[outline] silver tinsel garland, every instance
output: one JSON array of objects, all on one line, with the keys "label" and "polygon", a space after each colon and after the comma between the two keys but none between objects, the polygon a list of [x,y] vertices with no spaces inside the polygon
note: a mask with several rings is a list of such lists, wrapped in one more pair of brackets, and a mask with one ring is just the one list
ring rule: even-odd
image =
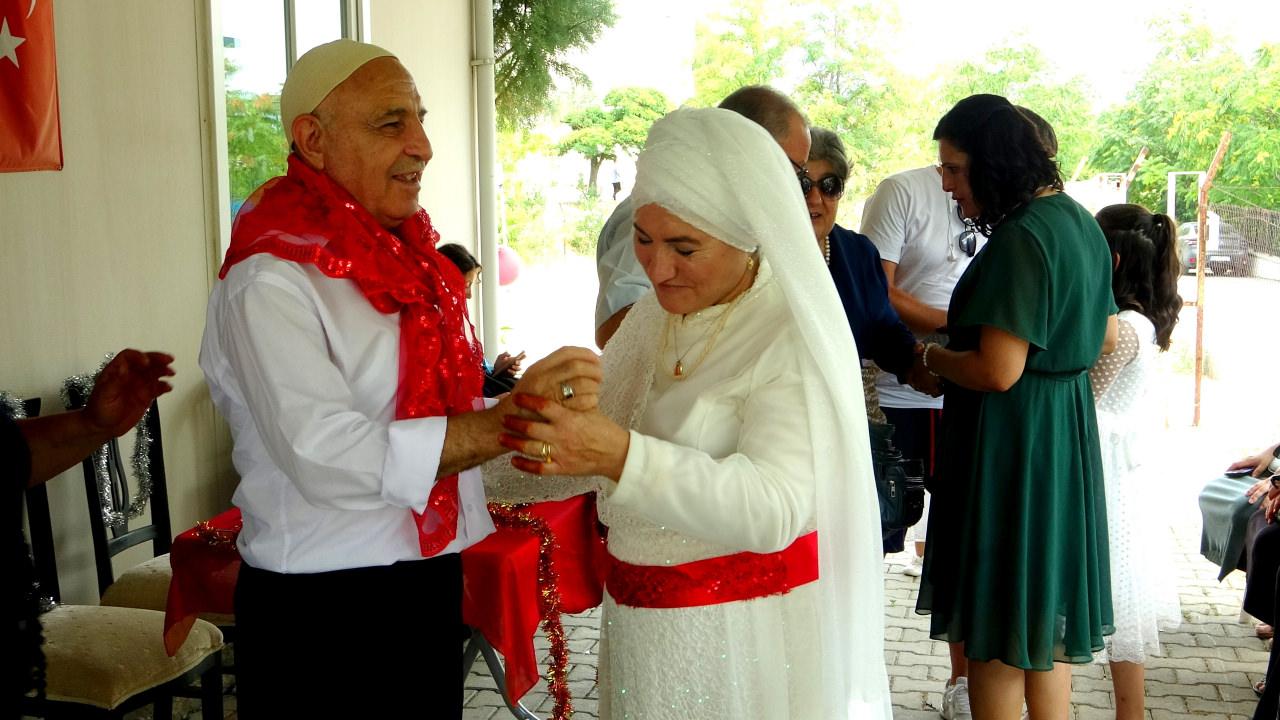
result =
[{"label": "silver tinsel garland", "polygon": [[[104,524],[109,529],[126,526],[128,521],[142,515],[152,492],[152,483],[149,452],[152,438],[147,427],[147,421],[151,411],[149,407],[135,427],[135,440],[131,461],[132,474],[137,484],[137,491],[123,510],[117,510],[108,467],[108,446],[104,444],[91,455]],[[113,356],[109,354],[94,374],[75,375],[65,379],[62,390],[62,397],[65,407],[72,408],[71,394],[74,389],[86,402],[91,393],[98,375]]]},{"label": "silver tinsel garland", "polygon": [[0,413],[1,413],[15,420],[20,420],[26,417],[24,408],[22,403],[18,398],[6,391],[0,391]]}]

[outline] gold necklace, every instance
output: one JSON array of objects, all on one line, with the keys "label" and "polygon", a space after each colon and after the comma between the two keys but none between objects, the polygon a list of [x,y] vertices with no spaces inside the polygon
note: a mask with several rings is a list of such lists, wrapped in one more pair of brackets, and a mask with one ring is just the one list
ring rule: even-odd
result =
[{"label": "gold necklace", "polygon": [[[682,380],[697,370],[709,354],[720,334],[726,325],[730,315],[747,291],[743,291],[735,298],[718,318],[681,354],[678,350],[678,340],[676,336],[675,315],[668,315],[662,351],[664,355],[668,345],[668,336],[671,340],[671,346],[677,353],[677,357],[671,371],[672,377],[678,380]],[[702,338],[706,338],[703,348],[697,359],[687,371],[683,363],[684,358]]]}]

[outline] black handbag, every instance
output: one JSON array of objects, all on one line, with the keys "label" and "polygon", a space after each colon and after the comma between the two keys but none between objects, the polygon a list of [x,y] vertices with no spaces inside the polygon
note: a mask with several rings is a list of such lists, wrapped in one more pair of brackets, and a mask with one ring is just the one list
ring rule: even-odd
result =
[{"label": "black handbag", "polygon": [[914,526],[921,519],[924,503],[924,482],[919,461],[907,461],[892,442],[894,426],[889,424],[869,423],[869,431],[873,469],[879,500],[882,532]]}]

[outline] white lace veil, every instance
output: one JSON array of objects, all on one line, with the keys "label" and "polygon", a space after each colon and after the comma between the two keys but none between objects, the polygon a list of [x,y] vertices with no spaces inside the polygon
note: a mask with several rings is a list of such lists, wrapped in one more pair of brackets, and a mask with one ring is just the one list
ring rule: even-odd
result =
[{"label": "white lace veil", "polygon": [[679,109],[655,123],[638,161],[633,200],[635,209],[654,202],[703,231],[746,252],[759,249],[781,287],[808,351],[804,396],[812,433],[820,564],[820,614],[823,661],[824,719],[891,718],[890,694],[884,664],[882,544],[857,351],[834,286],[820,254],[792,166],[774,139],[761,127],[731,111],[716,109]]}]

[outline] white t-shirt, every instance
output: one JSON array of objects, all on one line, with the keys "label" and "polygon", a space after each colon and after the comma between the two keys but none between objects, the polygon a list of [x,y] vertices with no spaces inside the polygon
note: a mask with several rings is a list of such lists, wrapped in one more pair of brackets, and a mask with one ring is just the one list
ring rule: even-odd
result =
[{"label": "white t-shirt", "polygon": [[[944,190],[936,168],[931,165],[891,175],[883,181],[864,205],[861,232],[870,238],[884,260],[896,263],[895,286],[927,305],[944,310],[948,308],[952,292],[971,259],[958,245],[966,224],[956,215],[956,204]],[[942,398],[932,398],[897,382],[893,376],[882,372],[876,381],[881,406],[896,408],[942,408]],[[986,239],[978,233],[976,246],[980,247]]]},{"label": "white t-shirt", "polygon": [[[234,463],[241,479],[231,501],[243,512],[244,527],[237,540],[241,555],[252,567],[282,573],[307,573],[384,565],[422,558],[411,509],[423,511],[435,480],[446,433],[446,417],[394,420],[399,357],[399,315],[377,312],[352,280],[326,277],[317,268],[258,253],[236,264],[212,291],[199,361],[208,382],[213,402],[231,427]],[[478,467],[458,474],[459,506],[456,538],[438,554],[458,552],[494,532]]]}]

